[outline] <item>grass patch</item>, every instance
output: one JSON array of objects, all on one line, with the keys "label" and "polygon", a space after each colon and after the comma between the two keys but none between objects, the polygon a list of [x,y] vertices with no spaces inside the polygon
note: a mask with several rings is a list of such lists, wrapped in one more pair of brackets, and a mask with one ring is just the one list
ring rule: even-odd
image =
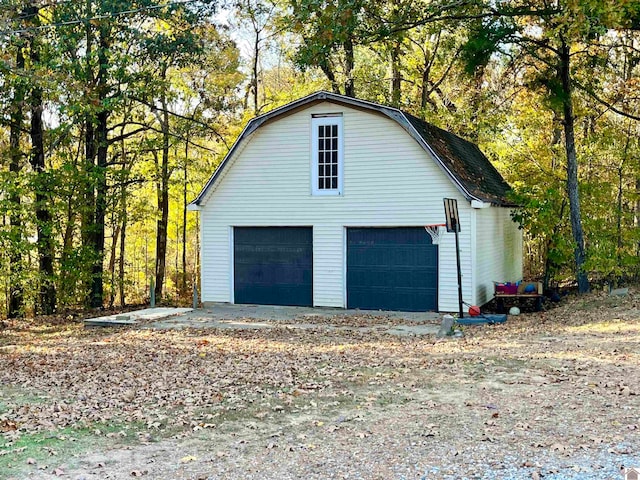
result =
[{"label": "grass patch", "polygon": [[27,404],[36,405],[44,403],[49,400],[50,397],[46,394],[13,386],[3,386],[0,390],[0,415],[18,406]]},{"label": "grass patch", "polygon": [[0,478],[18,478],[33,471],[42,470],[49,472],[62,465],[73,465],[73,458],[87,452],[108,447],[114,447],[140,443],[136,434],[144,426],[135,424],[125,425],[98,425],[82,428],[67,428],[31,434],[24,434],[12,441],[7,441],[0,446]]}]

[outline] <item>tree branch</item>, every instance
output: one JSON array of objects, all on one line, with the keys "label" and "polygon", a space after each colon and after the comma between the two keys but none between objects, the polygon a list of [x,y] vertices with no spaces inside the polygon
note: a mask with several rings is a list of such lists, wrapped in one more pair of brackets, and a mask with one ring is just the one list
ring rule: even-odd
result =
[{"label": "tree branch", "polygon": [[109,138],[108,141],[109,145],[124,140],[141,132],[148,130],[151,127],[145,126],[129,132],[121,134],[115,137]]},{"label": "tree branch", "polygon": [[635,115],[615,107],[613,103],[608,102],[600,97],[591,89],[585,86],[578,82],[574,78],[574,85],[584,92],[588,94],[592,98],[607,108],[615,113],[625,117],[633,120],[640,121],[640,115]]},{"label": "tree branch", "polygon": [[158,111],[165,112],[177,118],[200,125],[213,133],[225,146],[229,151],[230,147],[223,136],[215,129],[208,124],[192,117],[189,117],[157,106],[152,103],[148,102],[143,99],[136,97],[130,97],[131,99],[140,103],[148,107],[153,110]]}]

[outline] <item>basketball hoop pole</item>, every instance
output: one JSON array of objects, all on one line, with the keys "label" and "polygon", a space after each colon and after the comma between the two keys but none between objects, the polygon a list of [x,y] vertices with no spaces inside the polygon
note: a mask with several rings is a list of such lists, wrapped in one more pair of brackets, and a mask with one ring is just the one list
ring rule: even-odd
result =
[{"label": "basketball hoop pole", "polygon": [[458,292],[459,314],[459,318],[463,319],[463,307],[462,284],[461,264],[460,257],[459,239],[460,223],[457,203],[457,199],[443,198],[446,221],[447,231],[455,233],[456,256],[457,270]]},{"label": "basketball hoop pole", "polygon": [[462,286],[461,263],[460,259],[459,238],[459,230],[456,218],[452,218],[452,223],[454,228],[455,238],[456,251],[457,269],[458,293],[459,313],[459,318],[462,319],[463,317],[463,301]]}]

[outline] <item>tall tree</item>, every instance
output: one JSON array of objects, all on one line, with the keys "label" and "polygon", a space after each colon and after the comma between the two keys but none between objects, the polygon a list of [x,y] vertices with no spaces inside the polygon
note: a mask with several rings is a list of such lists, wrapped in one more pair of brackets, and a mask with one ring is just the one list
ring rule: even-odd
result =
[{"label": "tall tree", "polygon": [[170,163],[170,150],[172,137],[177,137],[171,120],[175,118],[189,118],[177,113],[185,97],[172,85],[177,83],[173,78],[180,74],[181,70],[204,61],[208,48],[214,46],[209,41],[207,28],[201,24],[201,19],[206,10],[196,11],[181,8],[175,10],[171,19],[161,19],[162,32],[156,32],[154,36],[146,39],[145,48],[149,57],[154,59],[150,72],[153,77],[149,79],[149,87],[139,100],[150,108],[159,126],[158,131],[160,137],[159,157],[157,151],[153,153],[156,165],[156,188],[158,215],[156,234],[155,291],[156,299],[161,299],[164,292],[166,270],[167,242],[170,204],[169,193],[171,178],[174,168]]},{"label": "tall tree", "polygon": [[34,176],[33,185],[36,222],[39,281],[40,285],[36,310],[41,313],[50,314],[56,310],[56,294],[54,272],[54,244],[51,207],[52,191],[50,176],[47,171],[45,160],[44,129],[43,118],[44,104],[41,72],[45,70],[42,57],[42,42],[38,29],[41,25],[40,18],[40,8],[34,4],[30,4],[26,9],[25,17],[32,28],[28,44],[30,71],[31,75],[29,92],[30,116],[30,130],[31,148],[29,159]]},{"label": "tall tree", "polygon": [[274,3],[268,3],[263,0],[238,0],[235,6],[235,11],[241,22],[247,25],[251,39],[250,74],[249,82],[247,86],[246,98],[251,97],[251,101],[254,115],[259,115],[264,101],[264,95],[261,103],[260,98],[262,66],[262,58],[266,44],[272,34],[274,17],[276,6]]},{"label": "tall tree", "polygon": [[355,96],[356,92],[354,80],[355,58],[357,46],[365,41],[362,15],[366,7],[366,0],[334,0],[320,3],[315,0],[291,0],[289,4],[290,14],[285,18],[285,22],[291,30],[301,36],[303,43],[297,50],[295,60],[298,65],[304,68],[311,66],[320,68],[330,82],[334,91],[349,96]]},{"label": "tall tree", "polygon": [[[514,2],[504,2],[499,5],[499,13],[478,24],[466,47],[467,60],[473,72],[487,64],[493,54],[502,53],[509,59],[527,58],[527,63],[535,69],[534,80],[529,83],[530,88],[546,88],[550,106],[562,120],[566,161],[566,189],[569,202],[569,213],[574,243],[575,274],[579,292],[589,291],[589,280],[585,270],[586,250],[581,209],[579,182],[579,165],[575,131],[576,119],[574,106],[575,98],[574,73],[576,56],[589,54],[589,44],[595,45],[598,35],[603,33],[603,25],[615,23],[615,3],[607,0],[589,0],[567,1],[561,0],[553,4],[545,2],[529,2],[526,9]],[[494,11],[494,5],[487,2],[486,9]],[[507,51],[501,49],[506,45],[511,46]]]},{"label": "tall tree", "polygon": [[23,167],[24,154],[20,145],[24,127],[24,114],[27,83],[24,77],[25,61],[24,53],[25,43],[22,35],[18,35],[18,40],[15,46],[15,72],[12,98],[10,104],[10,127],[9,150],[10,164],[9,169],[15,181],[9,194],[9,200],[12,205],[10,219],[12,242],[12,247],[9,253],[9,294],[8,317],[12,318],[21,315],[24,309],[23,264],[22,244],[23,238],[23,220],[19,177]]}]

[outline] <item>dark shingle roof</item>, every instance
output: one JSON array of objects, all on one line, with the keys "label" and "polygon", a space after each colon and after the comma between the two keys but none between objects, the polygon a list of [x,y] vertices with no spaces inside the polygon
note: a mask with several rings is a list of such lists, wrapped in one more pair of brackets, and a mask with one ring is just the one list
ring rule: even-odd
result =
[{"label": "dark shingle roof", "polygon": [[508,206],[513,204],[507,198],[510,187],[488,159],[476,145],[456,135],[439,128],[412,115],[404,112],[406,118],[445,165],[463,185],[466,190],[474,196],[486,202]]},{"label": "dark shingle roof", "polygon": [[325,101],[380,113],[394,120],[408,132],[423,148],[434,156],[436,162],[461,192],[469,201],[478,200],[500,206],[515,206],[506,198],[510,188],[496,169],[476,145],[453,134],[427,123],[412,115],[394,108],[325,91],[320,91],[285,105],[253,119],[248,123],[226,156],[192,204],[195,208],[203,202],[209,190],[216,182],[243,141],[264,124],[282,115],[287,115],[293,112],[319,102]]}]

